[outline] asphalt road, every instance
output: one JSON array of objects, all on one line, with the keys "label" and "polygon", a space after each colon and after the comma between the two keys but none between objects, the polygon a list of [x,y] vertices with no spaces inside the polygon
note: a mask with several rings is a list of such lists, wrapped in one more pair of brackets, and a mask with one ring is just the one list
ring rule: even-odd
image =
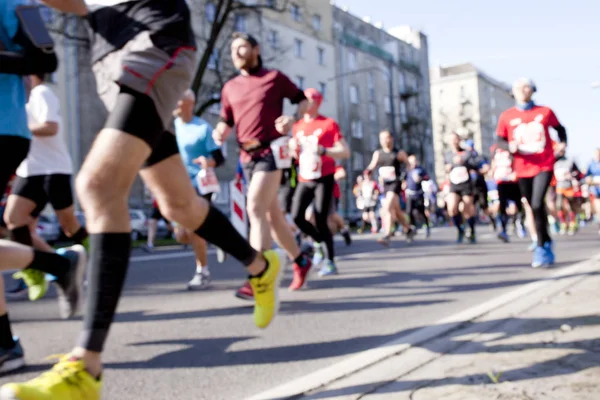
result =
[{"label": "asphalt road", "polygon": [[[244,278],[244,270],[232,260],[220,266],[211,254],[213,288],[204,292],[187,292],[185,286],[194,270],[192,253],[166,249],[151,255],[136,252],[130,267],[125,293],[105,353],[106,368],[103,399],[116,400],[148,399],[233,400],[245,398],[332,364],[352,354],[381,344],[530,282],[545,278],[552,271],[529,268],[531,254],[526,251],[527,241],[516,239],[510,244],[499,243],[486,227],[480,227],[480,242],[476,245],[454,244],[455,232],[448,228],[436,229],[429,240],[420,237],[410,246],[398,238],[390,249],[381,248],[371,236],[361,236],[350,249],[338,242],[340,276],[322,279],[313,274],[308,290],[292,293],[282,290],[282,308],[279,316],[269,329],[261,331],[252,326],[252,304],[236,299],[232,293]],[[29,367],[19,373],[0,379],[0,383],[30,378],[49,367],[48,355],[69,351],[77,336],[81,318],[70,321],[60,321],[53,293],[38,303],[31,303],[22,298],[9,300],[9,310],[14,333],[21,337]],[[557,268],[585,260],[600,251],[600,238],[595,229],[587,228],[574,237],[557,237]],[[290,283],[288,270],[285,286]]]}]

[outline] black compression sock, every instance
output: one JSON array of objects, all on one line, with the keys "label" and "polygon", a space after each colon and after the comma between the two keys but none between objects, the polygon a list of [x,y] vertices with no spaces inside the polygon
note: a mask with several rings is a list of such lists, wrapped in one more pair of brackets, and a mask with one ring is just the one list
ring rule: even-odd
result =
[{"label": "black compression sock", "polygon": [[9,319],[7,314],[3,314],[5,315],[0,316],[0,348],[5,349],[10,349],[14,348],[16,344],[15,344],[12,333]]},{"label": "black compression sock", "polygon": [[475,232],[476,218],[474,217],[470,217],[468,220],[468,224],[472,233],[474,234]]},{"label": "black compression sock", "polygon": [[462,231],[463,229],[462,225],[463,221],[463,219],[461,215],[460,214],[452,217],[453,222],[455,226],[457,229]]},{"label": "black compression sock", "polygon": [[30,230],[28,226],[22,226],[11,230],[11,234],[12,240],[18,243],[28,246],[32,247],[32,239]]},{"label": "black compression sock", "polygon": [[67,258],[57,254],[38,250],[34,250],[34,257],[32,263],[25,268],[35,269],[52,275],[56,277],[59,283],[62,283],[70,267],[70,263]]},{"label": "black compression sock", "polygon": [[220,248],[225,252],[231,255],[239,261],[246,267],[250,265],[256,258],[257,253],[244,238],[240,235],[230,222],[219,210],[211,205],[204,223],[194,232],[199,236],[205,239],[209,242]]},{"label": "black compression sock", "polygon": [[88,285],[87,304],[84,321],[84,329],[79,337],[78,345],[88,350],[96,352],[102,352],[111,325],[115,314],[125,280],[128,267],[131,248],[131,235],[127,233],[101,233],[90,235],[90,259],[88,277]]},{"label": "black compression sock", "polygon": [[85,239],[88,238],[88,233],[85,227],[80,227],[80,229],[74,234],[70,238],[74,243],[78,244],[82,244]]}]

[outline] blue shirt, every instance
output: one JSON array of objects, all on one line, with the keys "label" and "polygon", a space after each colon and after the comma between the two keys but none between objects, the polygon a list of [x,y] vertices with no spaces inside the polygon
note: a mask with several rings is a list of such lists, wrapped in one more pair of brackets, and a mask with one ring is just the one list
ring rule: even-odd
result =
[{"label": "blue shirt", "polygon": [[407,187],[407,194],[411,196],[418,195],[423,195],[422,185],[422,181],[428,179],[428,174],[422,167],[418,166],[408,172],[406,177]]},{"label": "blue shirt", "polygon": [[595,177],[596,177],[600,176],[600,162],[596,161],[594,161],[589,165],[588,170],[586,176]]},{"label": "blue shirt", "polygon": [[211,152],[221,148],[213,141],[212,134],[213,129],[209,123],[199,117],[195,117],[188,123],[184,123],[179,117],[175,121],[175,128],[177,141],[180,153],[189,175],[194,185],[197,186],[196,180],[194,179],[201,169],[201,166],[193,163],[193,160],[201,156],[212,158]]},{"label": "blue shirt", "polygon": [[[30,139],[31,134],[28,128],[26,110],[25,106],[26,102],[25,88],[22,77],[17,75],[0,73],[0,135],[17,136]],[[20,47],[12,41],[17,32],[19,26],[19,22],[15,12],[17,5],[23,4],[23,0],[0,0],[0,39],[8,51],[19,51]]]}]

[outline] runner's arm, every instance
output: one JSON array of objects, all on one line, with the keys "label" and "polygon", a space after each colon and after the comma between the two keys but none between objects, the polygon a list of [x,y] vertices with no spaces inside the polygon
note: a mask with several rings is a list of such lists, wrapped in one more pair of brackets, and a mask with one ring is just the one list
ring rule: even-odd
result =
[{"label": "runner's arm", "polygon": [[398,161],[404,162],[408,162],[408,156],[406,152],[402,150],[401,150],[397,153],[397,157]]},{"label": "runner's arm", "polygon": [[337,142],[334,143],[333,147],[327,148],[323,147],[319,150],[321,150],[321,155],[328,156],[335,159],[347,159],[350,155],[350,150],[348,145],[344,139],[340,138]]},{"label": "runner's arm", "polygon": [[66,13],[71,13],[83,16],[88,14],[88,10],[83,0],[42,0],[43,3],[50,7]]},{"label": "runner's arm", "polygon": [[367,166],[366,171],[372,171],[377,167],[379,160],[379,152],[377,149],[373,154],[372,160],[371,161],[369,165]]},{"label": "runner's arm", "polygon": [[48,137],[56,135],[58,132],[59,127],[58,123],[49,121],[38,124],[32,124],[28,127],[34,136],[43,137]]},{"label": "runner's arm", "polygon": [[339,181],[346,178],[347,176],[346,172],[344,168],[337,168],[334,174],[334,179],[337,181]]}]

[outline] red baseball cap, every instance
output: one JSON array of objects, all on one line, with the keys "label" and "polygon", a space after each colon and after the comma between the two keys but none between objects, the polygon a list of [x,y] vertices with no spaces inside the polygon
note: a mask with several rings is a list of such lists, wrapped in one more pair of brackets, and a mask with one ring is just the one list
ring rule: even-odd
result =
[{"label": "red baseball cap", "polygon": [[323,95],[317,89],[311,88],[309,88],[304,91],[305,96],[309,99],[311,99],[316,102],[320,105],[322,103],[323,99]]}]

